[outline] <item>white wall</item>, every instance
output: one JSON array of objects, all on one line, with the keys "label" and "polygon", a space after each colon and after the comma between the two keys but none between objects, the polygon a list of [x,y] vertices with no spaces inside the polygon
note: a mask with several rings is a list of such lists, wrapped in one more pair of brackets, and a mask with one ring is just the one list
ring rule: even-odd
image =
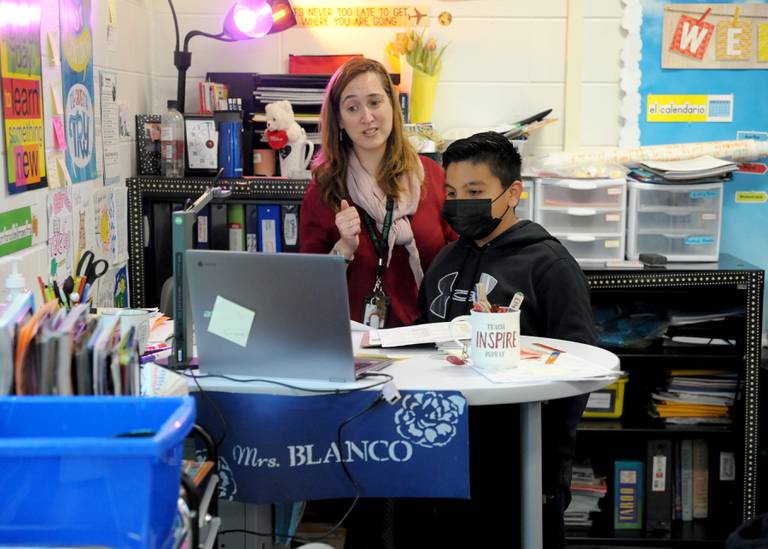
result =
[{"label": "white wall", "polygon": [[[132,139],[135,133],[133,117],[135,113],[149,112],[150,84],[149,72],[152,35],[150,31],[150,15],[149,0],[115,0],[117,19],[117,34],[116,51],[109,51],[107,44],[107,1],[97,0],[93,3],[93,32],[94,92],[98,95],[98,73],[100,69],[110,70],[118,74],[118,102],[127,103]],[[6,211],[31,205],[36,218],[38,233],[32,247],[15,254],[22,257],[21,267],[28,286],[36,288],[36,276],[41,275],[46,281],[48,272],[46,199],[49,189],[41,189],[8,196],[7,187],[6,154],[4,140],[0,140],[0,154],[2,158],[0,173],[0,211]],[[49,89],[51,84],[58,87],[61,98],[61,68],[52,64],[48,46],[48,33],[52,32],[58,41],[58,0],[41,0],[41,43],[43,74],[46,152],[53,150],[52,121],[52,99]],[[131,139],[120,142],[120,174],[122,179],[135,174],[135,142]],[[78,192],[91,193],[102,187],[102,179],[78,184],[74,187]],[[0,288],[5,277],[10,270],[10,263],[6,257],[0,259]],[[57,169],[47,165],[47,172]],[[40,299],[39,292],[35,291],[36,298]]]},{"label": "white wall", "polygon": [[[563,146],[563,131],[566,60],[580,54],[583,70],[581,144],[585,146],[617,145],[619,123],[619,54],[622,36],[619,24],[622,10],[621,0],[570,0],[584,3],[584,52],[566,52],[567,0],[484,0],[407,2],[394,0],[386,4],[429,5],[429,35],[434,35],[440,43],[451,42],[445,54],[433,121],[438,129],[474,126],[491,126],[514,121],[548,108],[561,121],[541,131],[533,141],[538,151],[560,150]],[[197,85],[207,71],[249,71],[267,73],[287,72],[288,54],[359,53],[385,61],[384,46],[401,28],[314,29],[294,28],[283,33],[248,42],[229,44],[198,37],[191,41],[192,61],[187,80],[187,112],[197,112]],[[153,106],[160,113],[167,99],[176,97],[176,71],[172,64],[173,26],[167,0],[153,0],[153,30],[158,54],[152,56]],[[218,32],[230,1],[185,0],[175,2],[182,36],[191,29]],[[437,14],[448,10],[453,16],[452,25],[443,28],[437,21]],[[349,3],[342,0],[333,4],[381,5],[380,0],[357,0]]]}]

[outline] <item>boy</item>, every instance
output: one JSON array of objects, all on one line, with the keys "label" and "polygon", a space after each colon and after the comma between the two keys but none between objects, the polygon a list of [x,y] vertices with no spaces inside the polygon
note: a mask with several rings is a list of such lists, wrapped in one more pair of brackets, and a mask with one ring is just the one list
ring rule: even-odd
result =
[{"label": "boy", "polygon": [[[429,268],[421,285],[420,304],[423,320],[430,322],[448,321],[457,316],[470,313],[472,289],[477,282],[484,282],[490,304],[508,305],[516,291],[524,294],[521,317],[521,333],[594,344],[595,338],[589,293],[585,276],[569,252],[541,226],[530,221],[517,219],[514,211],[522,192],[520,155],[506,138],[496,132],[486,132],[456,141],[444,153],[446,201],[442,215],[459,235],[459,239],[442,249]],[[517,485],[518,466],[511,470],[510,463],[515,448],[499,453],[498,447],[502,440],[509,440],[510,434],[502,431],[516,428],[509,415],[517,413],[515,406],[478,406],[470,410],[471,511],[479,519],[485,515],[482,530],[494,529],[491,541],[516,541],[507,528],[486,519],[495,512],[491,501],[500,494],[514,506],[519,498],[518,491],[509,491]],[[570,501],[571,460],[574,452],[576,427],[587,400],[587,395],[550,401],[542,407],[544,516],[544,539],[546,548],[565,548],[563,514]],[[508,508],[499,513],[498,519],[509,524],[510,514]]]}]

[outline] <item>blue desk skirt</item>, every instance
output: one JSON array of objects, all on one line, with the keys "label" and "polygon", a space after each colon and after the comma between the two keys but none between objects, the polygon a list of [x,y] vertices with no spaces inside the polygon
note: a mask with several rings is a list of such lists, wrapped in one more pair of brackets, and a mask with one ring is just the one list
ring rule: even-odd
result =
[{"label": "blue desk skirt", "polygon": [[[225,437],[219,449],[220,495],[224,499],[254,503],[278,503],[305,500],[353,497],[359,492],[360,497],[428,497],[469,498],[467,402],[460,392],[403,391],[401,400],[392,405],[379,400],[380,391],[373,390],[337,395],[307,396],[280,396],[250,393],[206,392],[226,420]],[[198,409],[198,422],[211,432],[217,441],[224,432],[222,422],[209,401],[199,393],[194,393]]]}]

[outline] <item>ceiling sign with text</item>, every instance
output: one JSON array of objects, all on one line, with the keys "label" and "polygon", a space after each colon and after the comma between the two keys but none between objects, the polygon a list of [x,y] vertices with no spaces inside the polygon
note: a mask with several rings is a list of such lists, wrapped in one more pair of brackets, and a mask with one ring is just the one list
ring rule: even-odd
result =
[{"label": "ceiling sign with text", "polygon": [[733,118],[733,95],[729,94],[721,95],[667,95],[648,94],[646,122],[731,122]]},{"label": "ceiling sign with text", "polygon": [[351,5],[333,6],[326,3],[308,4],[295,3],[293,7],[296,15],[297,26],[302,27],[403,27],[426,26],[428,22],[428,9],[427,5],[411,6],[401,5],[379,6]]},{"label": "ceiling sign with text", "polygon": [[662,68],[669,69],[768,69],[768,4],[698,4],[669,4],[664,6],[662,56]]}]

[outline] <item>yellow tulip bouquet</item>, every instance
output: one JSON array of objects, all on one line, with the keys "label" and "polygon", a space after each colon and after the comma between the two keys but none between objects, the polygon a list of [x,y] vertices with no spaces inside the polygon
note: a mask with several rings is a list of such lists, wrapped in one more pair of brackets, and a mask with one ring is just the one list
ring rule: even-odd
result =
[{"label": "yellow tulip bouquet", "polygon": [[434,75],[439,74],[441,67],[441,60],[447,44],[438,49],[437,43],[434,38],[425,39],[425,30],[419,34],[413,28],[405,32],[397,33],[395,41],[387,44],[387,54],[394,58],[403,57],[411,67],[428,75]]}]

